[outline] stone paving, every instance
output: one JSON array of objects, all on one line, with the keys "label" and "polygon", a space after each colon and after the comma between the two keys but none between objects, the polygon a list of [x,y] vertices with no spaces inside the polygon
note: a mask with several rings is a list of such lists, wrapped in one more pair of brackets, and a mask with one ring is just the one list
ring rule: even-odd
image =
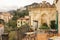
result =
[{"label": "stone paving", "polygon": [[48,40],[48,34],[44,33],[40,33],[42,34],[37,34],[37,40]]},{"label": "stone paving", "polygon": [[[35,38],[35,40],[48,40],[48,34],[44,33],[39,33],[41,34],[37,34]],[[25,38],[22,40],[27,40]],[[32,40],[34,40],[33,38]]]}]

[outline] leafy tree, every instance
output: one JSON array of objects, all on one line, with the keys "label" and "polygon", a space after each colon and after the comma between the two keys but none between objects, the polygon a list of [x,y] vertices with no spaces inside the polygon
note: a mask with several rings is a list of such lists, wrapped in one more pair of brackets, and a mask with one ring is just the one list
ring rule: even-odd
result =
[{"label": "leafy tree", "polygon": [[20,16],[15,16],[11,19],[13,20],[17,20],[19,17]]},{"label": "leafy tree", "polygon": [[15,28],[17,26],[17,22],[14,20],[9,20],[8,25],[10,27]]},{"label": "leafy tree", "polygon": [[23,16],[29,15],[28,10],[23,10],[21,11],[17,10],[12,12],[14,13],[14,14],[12,19],[15,20],[17,20],[18,18],[25,17]]},{"label": "leafy tree", "polygon": [[23,16],[29,15],[29,14],[27,10],[22,10],[24,11],[18,12],[18,16],[21,17],[25,17]]},{"label": "leafy tree", "polygon": [[17,19],[25,16],[28,15],[28,10],[24,10],[20,11],[19,10],[15,10],[14,12],[13,10],[13,18],[10,20],[9,20],[8,24],[7,22],[8,26],[14,27],[13,28],[17,26]]}]

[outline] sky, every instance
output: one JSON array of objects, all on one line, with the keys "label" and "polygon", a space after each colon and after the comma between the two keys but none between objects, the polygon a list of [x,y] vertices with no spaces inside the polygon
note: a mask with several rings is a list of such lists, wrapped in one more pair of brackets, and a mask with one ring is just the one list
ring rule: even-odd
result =
[{"label": "sky", "polygon": [[[43,0],[0,0],[0,11],[6,11],[16,9],[24,6],[29,5],[35,2],[39,3],[43,1]],[[46,1],[52,4],[54,0],[44,0]]]}]

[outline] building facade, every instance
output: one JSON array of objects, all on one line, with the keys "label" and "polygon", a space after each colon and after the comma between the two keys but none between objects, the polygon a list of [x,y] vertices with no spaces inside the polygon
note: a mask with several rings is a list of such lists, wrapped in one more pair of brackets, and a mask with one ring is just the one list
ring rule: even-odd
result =
[{"label": "building facade", "polygon": [[51,5],[51,4],[45,1],[41,2],[43,3],[34,3],[28,6],[29,13],[30,19],[30,25],[32,26],[36,26],[36,24],[38,29],[42,24],[46,23],[48,26],[49,28],[50,26],[50,21],[56,20],[56,8],[54,4]]},{"label": "building facade", "polygon": [[14,16],[12,15],[8,12],[1,12],[0,15],[0,19],[2,19],[6,22],[7,22]]}]

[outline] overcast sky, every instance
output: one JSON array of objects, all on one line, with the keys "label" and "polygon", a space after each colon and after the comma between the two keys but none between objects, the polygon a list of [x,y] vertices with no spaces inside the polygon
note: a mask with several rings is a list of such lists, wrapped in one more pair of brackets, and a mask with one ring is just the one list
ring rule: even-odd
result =
[{"label": "overcast sky", "polygon": [[[0,0],[0,11],[10,10],[19,8],[33,3],[34,2],[38,2],[39,3],[43,1],[44,0]],[[54,0],[46,0],[46,1],[51,3],[52,5],[53,1]]]}]

